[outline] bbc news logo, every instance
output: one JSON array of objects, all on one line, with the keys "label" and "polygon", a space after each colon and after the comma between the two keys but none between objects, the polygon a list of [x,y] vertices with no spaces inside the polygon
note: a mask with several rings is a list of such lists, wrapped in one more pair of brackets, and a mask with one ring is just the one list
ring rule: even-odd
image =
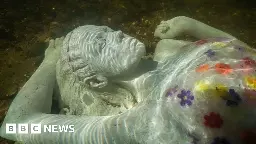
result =
[{"label": "bbc news logo", "polygon": [[17,134],[15,133],[24,134],[29,134],[27,133],[35,134],[39,134],[43,132],[46,133],[46,132],[51,133],[64,132],[68,132],[73,133],[74,131],[74,125],[50,125],[32,124],[23,124],[7,123],[6,126],[6,134]]}]

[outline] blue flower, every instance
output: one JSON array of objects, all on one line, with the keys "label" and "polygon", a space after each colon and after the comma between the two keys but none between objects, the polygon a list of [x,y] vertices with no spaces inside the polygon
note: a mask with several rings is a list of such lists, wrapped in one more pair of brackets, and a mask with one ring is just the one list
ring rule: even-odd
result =
[{"label": "blue flower", "polygon": [[181,99],[180,105],[183,106],[188,105],[188,106],[192,105],[192,101],[194,100],[194,96],[192,95],[190,90],[186,91],[187,90],[182,90],[180,94],[177,95],[177,97]]},{"label": "blue flower", "polygon": [[212,57],[216,54],[215,53],[212,49],[210,49],[204,53],[206,54],[206,55],[211,58]]},{"label": "blue flower", "polygon": [[231,144],[226,138],[222,137],[217,137],[215,138],[214,138],[213,142],[210,144]]},{"label": "blue flower", "polygon": [[239,104],[242,100],[237,92],[236,93],[234,89],[229,89],[229,91],[230,99],[227,99],[226,104],[228,106],[238,106]]}]

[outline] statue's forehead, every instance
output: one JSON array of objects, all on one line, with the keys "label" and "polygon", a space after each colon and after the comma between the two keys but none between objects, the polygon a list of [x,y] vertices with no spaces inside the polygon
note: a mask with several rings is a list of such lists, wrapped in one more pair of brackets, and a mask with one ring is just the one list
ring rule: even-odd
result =
[{"label": "statue's forehead", "polygon": [[82,26],[77,28],[76,30],[75,28],[75,33],[86,34],[90,35],[94,35],[100,33],[114,32],[113,31],[113,30],[106,26],[99,26],[89,25],[85,25],[87,26]]},{"label": "statue's forehead", "polygon": [[85,25],[87,26],[83,26],[79,27],[73,31],[72,37],[75,39],[80,40],[86,41],[88,42],[93,40],[98,36],[102,36],[107,33],[109,32],[113,32],[114,31],[110,28],[106,26],[99,26],[89,25]]}]

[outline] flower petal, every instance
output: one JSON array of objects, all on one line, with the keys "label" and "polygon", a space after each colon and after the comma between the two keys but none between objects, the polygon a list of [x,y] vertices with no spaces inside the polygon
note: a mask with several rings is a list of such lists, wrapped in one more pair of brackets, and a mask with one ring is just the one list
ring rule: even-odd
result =
[{"label": "flower petal", "polygon": [[204,118],[207,122],[210,118],[208,115],[205,115]]},{"label": "flower petal", "polygon": [[185,106],[186,103],[183,99],[180,103],[181,106]]},{"label": "flower petal", "polygon": [[192,102],[190,100],[186,100],[187,105],[190,105],[188,106],[192,105]]},{"label": "flower petal", "polygon": [[189,96],[190,101],[191,100],[194,100],[194,96]]}]

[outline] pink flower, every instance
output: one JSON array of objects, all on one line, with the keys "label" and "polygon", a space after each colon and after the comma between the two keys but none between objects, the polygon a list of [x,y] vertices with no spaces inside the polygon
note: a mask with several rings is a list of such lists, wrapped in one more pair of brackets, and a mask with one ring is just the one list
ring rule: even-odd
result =
[{"label": "pink flower", "polygon": [[254,73],[254,71],[256,67],[256,61],[255,61],[252,59],[248,57],[246,57],[242,59],[239,63],[235,65],[235,69],[242,71],[244,74],[251,74],[253,71]]},{"label": "pink flower", "polygon": [[254,67],[256,66],[256,61],[255,61],[252,59],[248,57],[246,57],[242,59],[243,63],[247,66]]},{"label": "pink flower", "polygon": [[207,40],[201,39],[203,40],[196,41],[195,44],[198,45],[202,45],[208,42]]}]

